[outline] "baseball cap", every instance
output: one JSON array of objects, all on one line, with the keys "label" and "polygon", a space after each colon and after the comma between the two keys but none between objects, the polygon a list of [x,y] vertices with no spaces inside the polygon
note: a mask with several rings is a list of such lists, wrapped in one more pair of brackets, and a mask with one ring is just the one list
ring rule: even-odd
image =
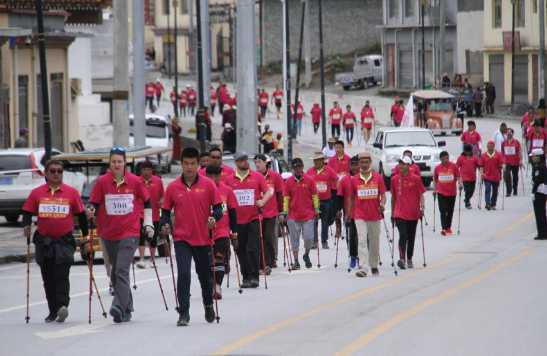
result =
[{"label": "baseball cap", "polygon": [[536,149],[533,149],[529,155],[530,157],[535,156],[543,156],[544,154],[544,153],[543,149],[539,148],[534,148]]},{"label": "baseball cap", "polygon": [[300,165],[300,166],[304,166],[304,164],[302,160],[303,159],[298,158],[294,158],[291,165],[293,168]]},{"label": "baseball cap", "polygon": [[372,159],[372,157],[370,153],[371,152],[365,151],[360,153],[359,153],[358,157],[359,159],[363,158],[367,158]]},{"label": "baseball cap", "polygon": [[234,161],[238,161],[243,159],[248,158],[248,154],[244,151],[240,151],[238,152],[237,152],[233,155]]},{"label": "baseball cap", "polygon": [[412,160],[411,158],[407,156],[404,156],[399,159],[399,162],[403,162],[403,163],[411,165],[412,164]]},{"label": "baseball cap", "polygon": [[351,157],[350,162],[350,164],[354,163],[357,164],[358,162],[358,155],[354,155],[356,156]]}]

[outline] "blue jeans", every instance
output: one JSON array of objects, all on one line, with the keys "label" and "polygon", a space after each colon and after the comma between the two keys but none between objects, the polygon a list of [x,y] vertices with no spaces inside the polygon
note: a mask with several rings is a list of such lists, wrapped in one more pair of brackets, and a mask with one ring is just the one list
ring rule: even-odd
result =
[{"label": "blue jeans", "polygon": [[190,306],[191,265],[192,257],[194,260],[196,272],[201,285],[202,293],[202,297],[204,305],[213,305],[213,285],[210,255],[210,246],[193,246],[184,241],[176,241],[174,243],[178,274],[177,287],[178,297],[180,308],[179,313],[188,313]]},{"label": "blue jeans", "polygon": [[[321,221],[321,242],[324,243],[328,241],[328,237],[329,227],[334,221],[333,217],[334,207],[332,202],[329,198],[328,200],[320,200]],[[314,242],[318,242],[317,227],[314,231]]]},{"label": "blue jeans", "polygon": [[496,181],[484,180],[485,190],[485,204],[489,206],[496,206],[497,199],[499,186],[500,182]]}]

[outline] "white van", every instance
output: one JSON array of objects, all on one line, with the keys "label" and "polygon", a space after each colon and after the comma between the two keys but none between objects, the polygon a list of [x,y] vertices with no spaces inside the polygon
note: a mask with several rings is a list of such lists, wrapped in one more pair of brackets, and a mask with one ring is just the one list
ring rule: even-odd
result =
[{"label": "white van", "polygon": [[[170,135],[170,119],[164,115],[152,114],[145,114],[146,122],[146,136],[145,145],[150,147],[173,148],[173,141]],[[172,149],[169,152],[162,154],[161,166],[163,171],[170,173],[171,171]],[[134,147],[133,120],[134,117],[132,113],[129,117],[130,121],[130,132],[129,145]]]}]

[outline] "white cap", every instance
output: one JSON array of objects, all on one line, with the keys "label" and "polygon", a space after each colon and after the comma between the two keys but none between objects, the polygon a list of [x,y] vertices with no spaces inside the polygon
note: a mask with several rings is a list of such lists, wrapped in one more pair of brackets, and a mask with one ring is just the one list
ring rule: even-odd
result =
[{"label": "white cap", "polygon": [[226,129],[230,128],[228,129],[232,129],[233,128],[230,123],[225,123],[224,128]]},{"label": "white cap", "polygon": [[410,165],[412,164],[412,160],[411,158],[407,156],[404,156],[399,159],[399,162],[402,162]]},{"label": "white cap", "polygon": [[543,156],[544,154],[544,153],[543,149],[539,148],[534,148],[536,149],[533,149],[529,155],[530,157],[535,156]]},{"label": "white cap", "polygon": [[189,88],[191,87],[190,84],[187,84],[186,87]]}]

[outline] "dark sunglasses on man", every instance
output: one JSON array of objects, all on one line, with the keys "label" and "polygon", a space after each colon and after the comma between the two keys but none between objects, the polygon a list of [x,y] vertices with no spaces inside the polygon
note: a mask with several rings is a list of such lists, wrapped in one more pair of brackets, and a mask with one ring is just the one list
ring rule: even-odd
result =
[{"label": "dark sunglasses on man", "polygon": [[63,169],[50,169],[47,171],[51,174],[63,174]]}]

